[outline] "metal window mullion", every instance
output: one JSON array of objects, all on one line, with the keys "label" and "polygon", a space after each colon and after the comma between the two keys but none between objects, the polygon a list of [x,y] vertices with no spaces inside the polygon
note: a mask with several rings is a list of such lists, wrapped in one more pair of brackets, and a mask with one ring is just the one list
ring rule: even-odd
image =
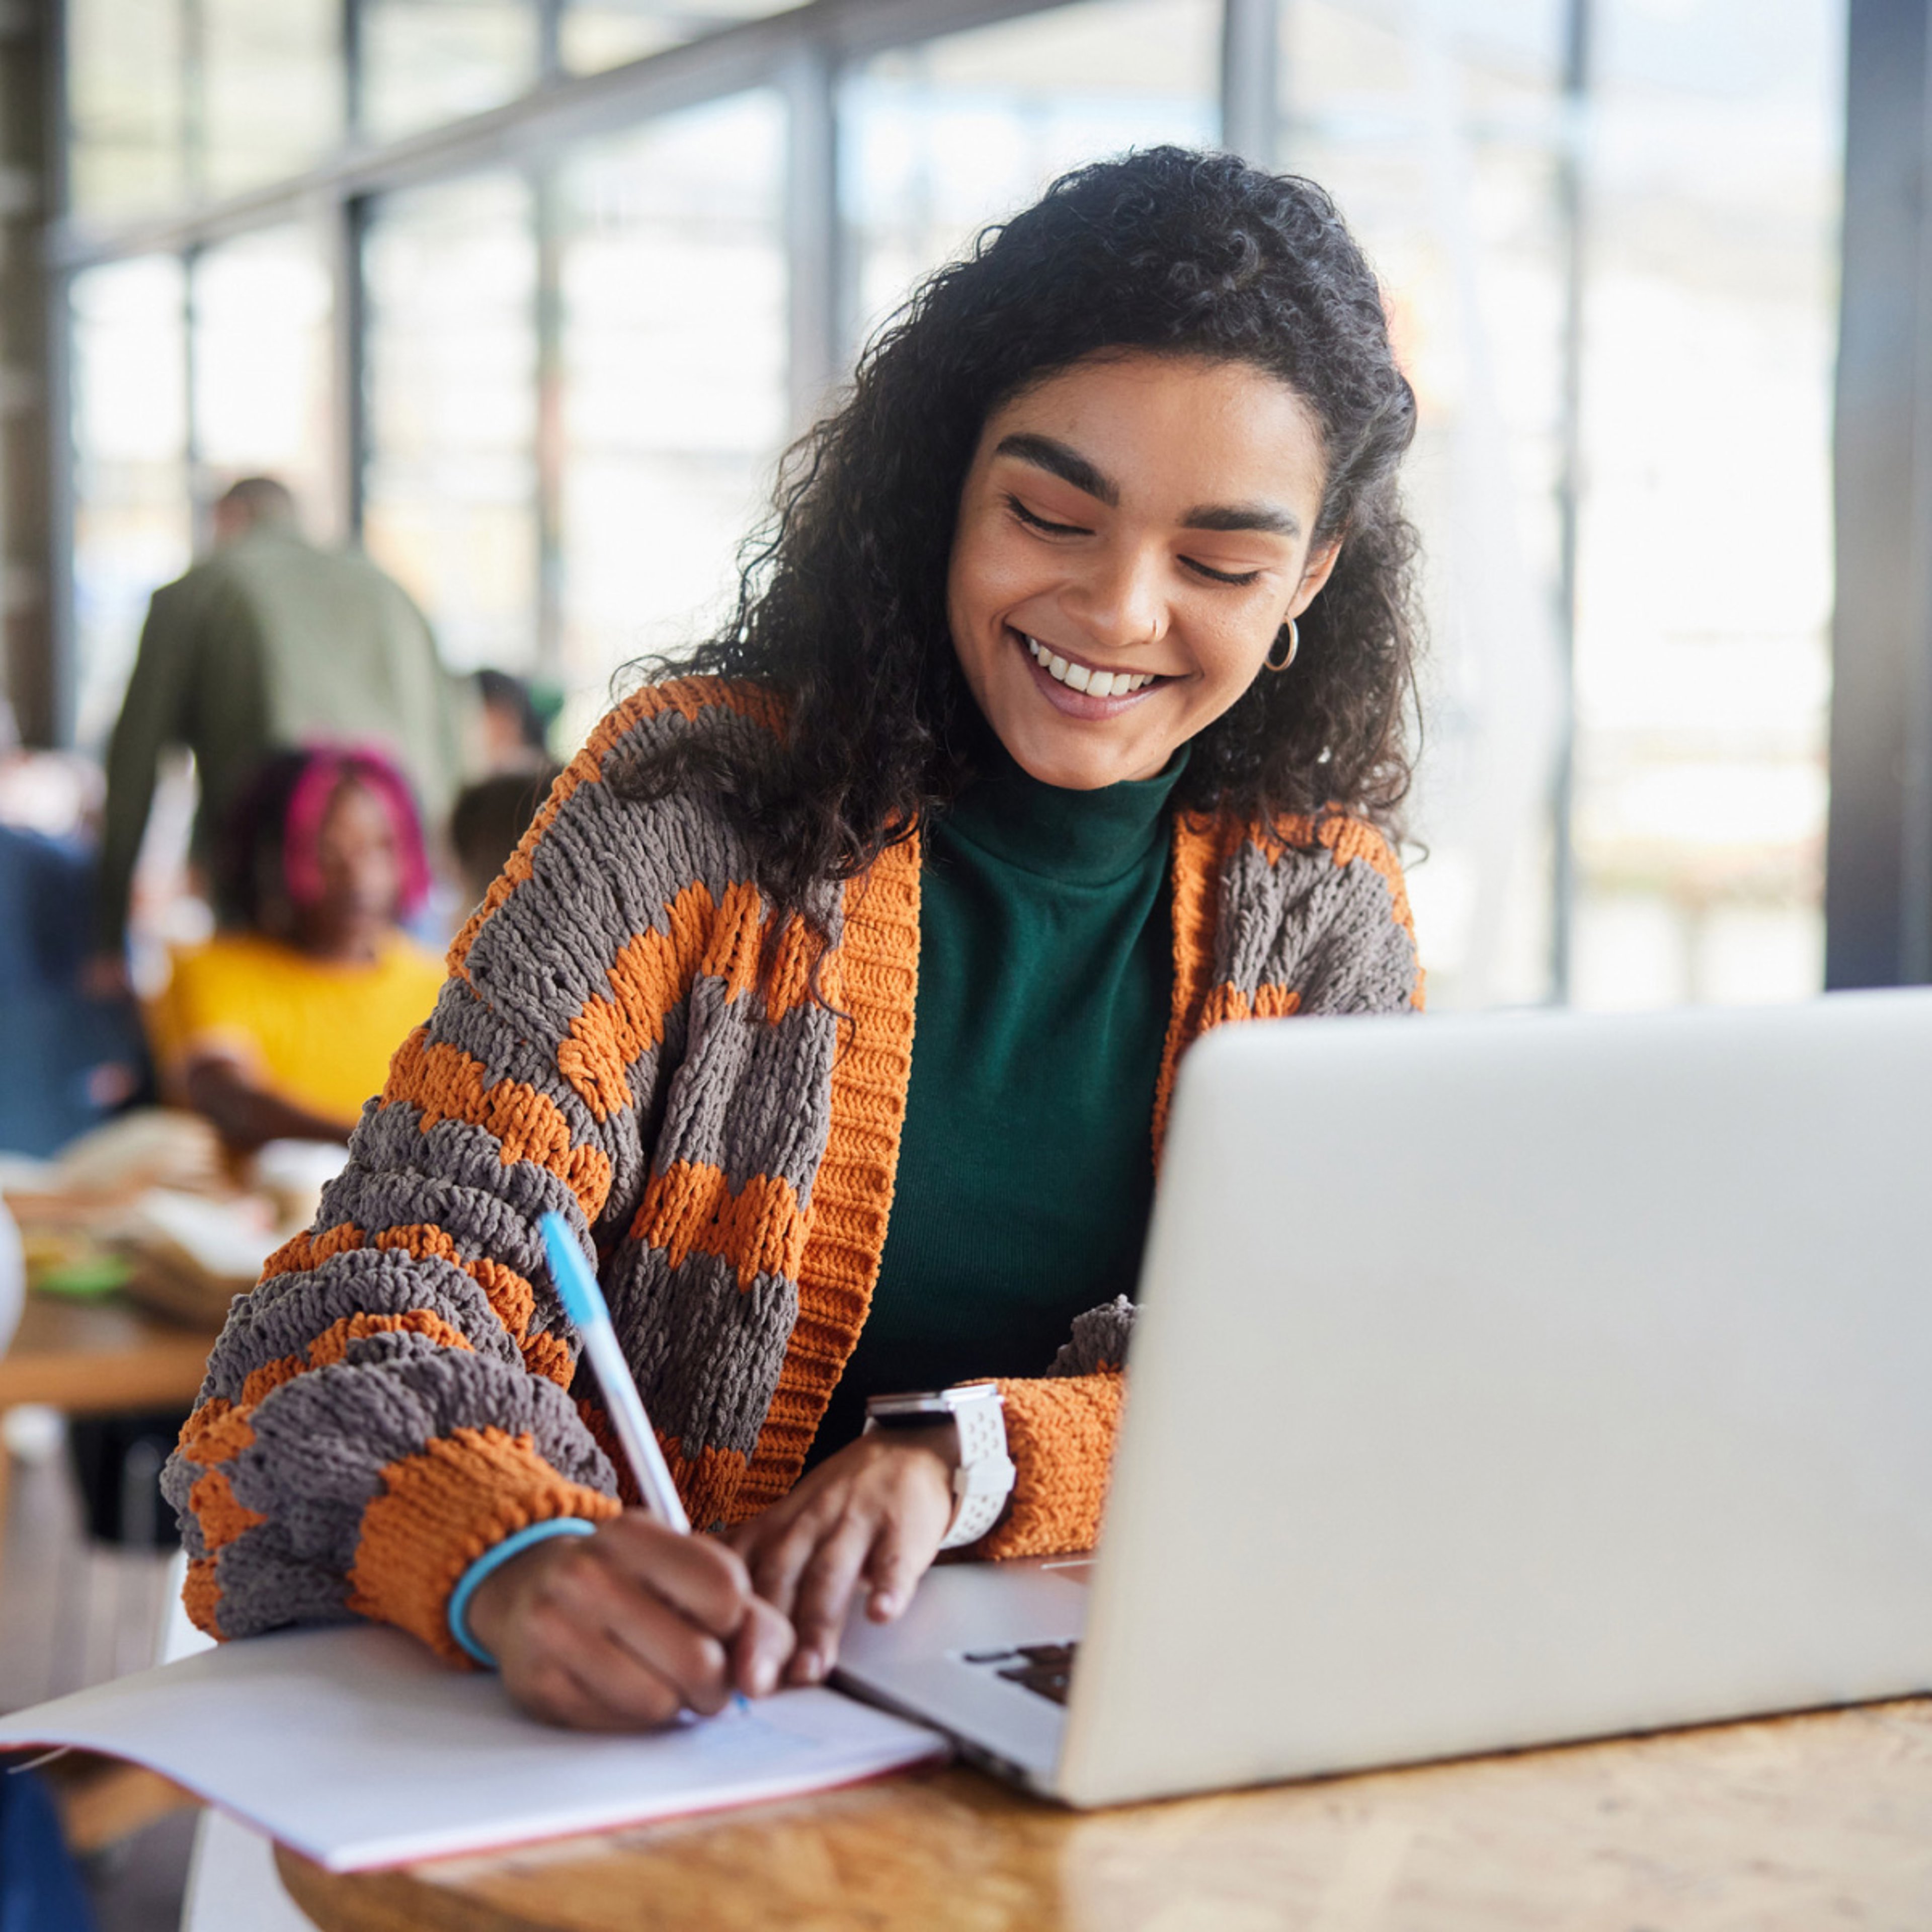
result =
[{"label": "metal window mullion", "polygon": [[[47,577],[46,733],[51,744],[71,746],[76,725],[78,678],[75,566],[74,488],[76,479],[73,387],[74,318],[70,275],[50,262],[44,280],[45,311],[47,515],[45,555]],[[43,159],[46,208],[51,222],[64,220],[70,204],[71,124],[67,89],[66,8],[50,5],[41,10],[41,32],[45,34],[43,106],[45,150]]]},{"label": "metal window mullion", "polygon": [[363,536],[368,448],[365,238],[370,205],[367,197],[349,196],[329,204],[331,270],[332,283],[332,342],[334,482],[338,520],[345,542],[359,545]]},{"label": "metal window mullion", "polygon": [[340,31],[344,139],[346,146],[353,146],[361,140],[364,124],[363,0],[340,0]]},{"label": "metal window mullion", "polygon": [[197,289],[202,248],[196,244],[182,251],[182,369],[184,434],[182,461],[189,510],[191,551],[202,551],[212,536],[212,502],[202,463],[200,429],[201,403],[196,368],[198,327]]},{"label": "metal window mullion", "polygon": [[1277,82],[1280,38],[1278,0],[1223,0],[1220,83],[1221,146],[1256,166],[1271,170],[1276,166],[1280,140]]},{"label": "metal window mullion", "polygon": [[551,84],[562,77],[564,71],[562,54],[562,25],[566,0],[537,0],[538,71],[541,84]]},{"label": "metal window mullion", "polygon": [[784,222],[788,277],[788,411],[792,434],[802,434],[814,420],[826,397],[844,375],[850,351],[838,200],[837,68],[828,48],[810,42],[798,49],[787,64],[783,79],[788,114],[788,151]]},{"label": "metal window mullion", "polygon": [[1932,894],[1924,818],[1932,745],[1932,391],[1926,304],[1932,298],[1927,107],[1932,98],[1932,8],[1924,0],[1850,0],[1846,24],[1841,274],[1833,422],[1834,583],[1826,890],[1826,985],[1830,991],[1909,983],[1922,966]]},{"label": "metal window mullion", "polygon": [[544,164],[531,170],[530,182],[536,266],[534,326],[536,354],[533,434],[536,568],[536,658],[542,673],[554,678],[562,670],[565,567],[562,491],[565,460],[562,259],[564,242],[560,189],[554,167]]},{"label": "metal window mullion", "polygon": [[1923,33],[1925,54],[1919,70],[1919,140],[1915,161],[1917,222],[1916,273],[1908,294],[1915,322],[1910,356],[1900,358],[1911,427],[1908,459],[1912,510],[1910,541],[1902,566],[1911,618],[1906,629],[1900,694],[1903,712],[1903,754],[1899,764],[1899,816],[1896,980],[1902,986],[1932,983],[1932,541],[1928,541],[1927,519],[1932,509],[1932,209],[1927,196],[1932,182],[1932,6]]},{"label": "metal window mullion", "polygon": [[51,269],[46,278],[45,400],[47,421],[46,628],[46,736],[53,746],[71,747],[77,723],[78,679],[74,497],[76,479],[73,387],[74,322],[70,275]]},{"label": "metal window mullion", "polygon": [[1550,964],[1550,998],[1567,1004],[1573,990],[1576,882],[1574,834],[1577,740],[1576,654],[1579,610],[1579,564],[1582,479],[1582,405],[1585,306],[1587,292],[1587,156],[1585,136],[1592,90],[1592,0],[1569,0],[1565,33],[1562,127],[1556,184],[1562,293],[1559,369],[1558,492],[1558,560],[1555,628],[1558,647],[1558,735],[1552,782]]},{"label": "metal window mullion", "polygon": [[182,27],[181,132],[183,176],[190,201],[206,197],[208,181],[207,96],[207,21],[202,0],[179,0],[178,16]]}]

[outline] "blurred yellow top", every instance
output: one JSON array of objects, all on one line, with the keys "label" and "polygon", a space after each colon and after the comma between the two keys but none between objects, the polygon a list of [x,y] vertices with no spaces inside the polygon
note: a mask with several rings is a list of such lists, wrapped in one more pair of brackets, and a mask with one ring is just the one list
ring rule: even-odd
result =
[{"label": "blurred yellow top", "polygon": [[439,958],[398,932],[373,964],[350,964],[317,959],[278,941],[252,934],[225,934],[174,955],[170,983],[148,1010],[150,1038],[164,1086],[176,1087],[188,1062],[202,1053],[219,1053],[239,1062],[250,1077],[285,1100],[317,1113],[352,1124],[385,1081],[391,1056],[409,1032],[428,1017],[446,976]]}]

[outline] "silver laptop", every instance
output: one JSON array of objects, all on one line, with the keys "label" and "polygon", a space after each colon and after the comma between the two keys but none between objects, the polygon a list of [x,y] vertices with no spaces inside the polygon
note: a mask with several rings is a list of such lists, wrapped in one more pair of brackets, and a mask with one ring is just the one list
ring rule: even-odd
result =
[{"label": "silver laptop", "polygon": [[1194,1049],[1183,1068],[1144,1264],[1128,1410],[1096,1559],[935,1569],[898,1625],[850,1628],[841,1664],[847,1687],[944,1726],[982,1764],[1078,1806],[1901,1694],[1932,1682],[1932,992],[1840,995],[1798,1008],[1652,1015],[1292,1022],[1226,1028]]}]

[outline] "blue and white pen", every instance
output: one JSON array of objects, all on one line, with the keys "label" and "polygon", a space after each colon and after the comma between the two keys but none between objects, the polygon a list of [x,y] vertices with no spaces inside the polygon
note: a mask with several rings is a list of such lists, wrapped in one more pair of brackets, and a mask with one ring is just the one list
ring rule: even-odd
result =
[{"label": "blue and white pen", "polygon": [[578,1331],[586,1353],[604,1396],[607,1409],[639,1490],[649,1509],[662,1522],[681,1535],[692,1528],[614,1328],[602,1290],[564,1216],[554,1210],[542,1216],[539,1226],[554,1281],[568,1316]]}]

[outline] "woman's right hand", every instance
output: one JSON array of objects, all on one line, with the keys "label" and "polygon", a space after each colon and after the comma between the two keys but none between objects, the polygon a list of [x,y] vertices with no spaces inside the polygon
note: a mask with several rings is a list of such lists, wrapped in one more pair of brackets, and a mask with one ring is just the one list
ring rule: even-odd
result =
[{"label": "woman's right hand", "polygon": [[524,1708],[548,1722],[585,1730],[631,1730],[663,1726],[686,1708],[708,1715],[723,1708],[736,1691],[760,1696],[775,1688],[794,1644],[788,1620],[753,1593],[744,1562],[733,1550],[707,1537],[677,1535],[640,1510],[604,1523],[592,1536],[555,1536],[537,1543],[493,1572],[478,1588],[467,1609],[470,1633],[496,1658],[507,1690]]}]

